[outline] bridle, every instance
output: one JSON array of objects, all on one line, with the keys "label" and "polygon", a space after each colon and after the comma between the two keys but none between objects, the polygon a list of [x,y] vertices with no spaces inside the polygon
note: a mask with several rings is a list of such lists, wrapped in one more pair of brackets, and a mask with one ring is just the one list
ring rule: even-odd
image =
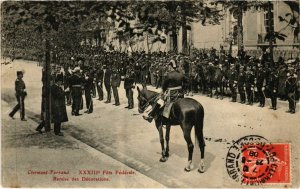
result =
[{"label": "bridle", "polygon": [[155,101],[156,101],[157,97],[158,99],[159,94],[154,95],[152,98],[151,97],[148,101],[144,96],[140,95],[140,99],[141,97],[143,101],[147,101],[146,102],[142,107],[139,107],[139,110],[143,110],[143,111],[147,108],[148,108],[151,103]]}]

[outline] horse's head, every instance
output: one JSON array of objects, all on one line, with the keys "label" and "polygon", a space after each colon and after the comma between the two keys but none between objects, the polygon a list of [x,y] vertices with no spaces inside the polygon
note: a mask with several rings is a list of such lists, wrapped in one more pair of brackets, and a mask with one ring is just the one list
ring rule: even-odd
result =
[{"label": "horse's head", "polygon": [[146,96],[147,91],[146,87],[143,86],[142,90],[138,87],[137,86],[138,95],[137,100],[138,98],[138,109],[139,113],[143,113],[147,107],[148,102],[147,95]]}]

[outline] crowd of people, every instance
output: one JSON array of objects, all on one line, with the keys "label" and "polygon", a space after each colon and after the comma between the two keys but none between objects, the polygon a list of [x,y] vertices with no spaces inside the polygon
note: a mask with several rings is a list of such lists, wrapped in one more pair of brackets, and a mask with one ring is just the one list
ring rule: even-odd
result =
[{"label": "crowd of people", "polygon": [[[183,85],[183,89],[186,96],[190,96],[201,93],[211,97],[222,99],[225,97],[231,98],[231,102],[239,102],[243,104],[252,105],[257,102],[259,107],[264,107],[266,104],[266,98],[271,98],[271,109],[277,110],[277,99],[288,100],[289,104],[287,112],[294,114],[296,110],[296,104],[300,96],[300,63],[299,58],[291,60],[285,60],[281,57],[275,62],[271,60],[271,57],[268,49],[264,49],[260,57],[248,56],[246,52],[242,48],[238,53],[237,57],[233,57],[220,47],[219,51],[213,48],[194,51],[189,55],[161,52],[146,53],[144,52],[135,52],[131,54],[115,51],[106,51],[96,48],[83,48],[76,51],[70,51],[60,50],[52,53],[51,86],[58,85],[63,91],[52,95],[57,96],[63,95],[66,102],[62,101],[59,106],[71,105],[72,109],[72,115],[76,116],[80,115],[80,111],[85,107],[86,109],[85,113],[93,113],[93,97],[100,101],[105,100],[105,103],[112,103],[112,93],[114,100],[114,106],[120,106],[119,91],[122,79],[124,82],[124,88],[128,102],[127,109],[134,109],[134,102],[133,95],[135,86],[138,82],[144,86],[151,85],[157,88],[161,87],[168,73],[168,66],[170,61],[175,62],[178,72],[184,73],[185,79]],[[46,72],[43,71],[44,92],[46,86],[45,81]],[[41,131],[42,127],[38,127],[36,131]],[[105,92],[107,99],[104,99]],[[59,107],[52,107],[57,110]],[[65,117],[62,121],[68,120]],[[62,133],[59,130],[55,133]]]}]

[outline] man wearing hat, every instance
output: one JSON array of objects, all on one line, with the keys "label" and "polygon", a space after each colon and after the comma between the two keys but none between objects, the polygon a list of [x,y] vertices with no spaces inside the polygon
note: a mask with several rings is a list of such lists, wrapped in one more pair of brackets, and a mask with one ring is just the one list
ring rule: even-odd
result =
[{"label": "man wearing hat", "polygon": [[271,109],[276,110],[277,106],[277,96],[279,83],[278,70],[274,68],[271,71],[270,76],[268,82],[268,92],[269,90],[272,105]]},{"label": "man wearing hat", "polygon": [[107,101],[106,99],[105,103],[110,103],[111,101],[111,75],[112,73],[110,68],[105,66],[105,64],[103,68],[104,76],[104,83],[107,93]]},{"label": "man wearing hat", "polygon": [[54,123],[54,131],[55,135],[62,136],[63,136],[63,133],[61,131],[61,123],[63,122],[67,122],[68,120],[65,101],[65,93],[62,87],[63,78],[61,77],[57,77],[55,78],[55,82],[51,87],[51,111],[52,109],[51,116],[51,122]]},{"label": "man wearing hat", "polygon": [[15,90],[16,94],[15,95],[17,99],[18,104],[17,104],[9,114],[9,116],[13,119],[14,119],[14,115],[20,108],[20,117],[22,121],[26,121],[25,116],[25,109],[24,102],[25,98],[27,95],[25,83],[22,78],[23,78],[23,72],[21,71],[17,71],[17,78],[15,82]]},{"label": "man wearing hat", "polygon": [[262,68],[262,65],[260,64],[258,64],[258,68],[256,76],[256,87],[258,99],[260,104],[259,103],[259,107],[264,107],[265,105],[265,92],[266,80],[266,76],[265,72]]},{"label": "man wearing hat", "polygon": [[232,102],[236,102],[237,96],[237,88],[238,74],[236,70],[236,68],[234,64],[232,64],[230,65],[229,78],[229,85],[231,92]]},{"label": "man wearing hat", "polygon": [[[182,88],[183,83],[185,80],[184,75],[177,70],[177,66],[174,60],[171,60],[169,64],[169,69],[170,71],[166,77],[166,78],[162,86],[162,90],[161,94],[165,94],[163,98],[166,99],[165,102],[165,107],[168,108],[171,103],[172,103],[179,98],[183,98],[184,96]],[[148,121],[151,122],[156,115],[159,110],[163,105],[162,103],[158,103],[161,101],[157,101],[152,107],[152,109],[148,115],[143,115],[143,118]]]},{"label": "man wearing hat", "polygon": [[70,85],[72,88],[72,92],[71,90],[73,102],[72,105],[72,115],[79,116],[79,109],[80,111],[82,104],[83,106],[82,93],[82,85],[83,81],[82,77],[80,73],[80,69],[79,67],[75,67],[73,71],[73,74],[70,78]]},{"label": "man wearing hat", "polygon": [[295,74],[295,70],[294,68],[290,68],[288,75],[287,73],[286,87],[285,87],[289,104],[289,108],[287,112],[290,113],[295,113],[296,103],[296,97],[297,83],[297,75]]},{"label": "man wearing hat", "polygon": [[127,65],[126,72],[124,82],[124,88],[126,92],[126,96],[128,100],[128,106],[127,106],[124,108],[133,109],[134,107],[133,95],[133,91],[132,89],[136,87],[134,86],[135,80],[135,75],[134,70],[133,70],[128,66]]},{"label": "man wearing hat", "polygon": [[121,81],[121,77],[119,72],[115,66],[112,71],[111,79],[111,83],[112,91],[114,96],[115,102],[116,103],[112,105],[119,106],[120,104],[119,99],[118,88],[120,85]]}]

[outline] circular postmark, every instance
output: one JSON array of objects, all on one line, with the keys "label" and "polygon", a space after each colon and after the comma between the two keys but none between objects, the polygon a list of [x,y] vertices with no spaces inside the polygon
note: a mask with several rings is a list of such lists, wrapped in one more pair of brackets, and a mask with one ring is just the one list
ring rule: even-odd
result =
[{"label": "circular postmark", "polygon": [[257,135],[250,135],[241,138],[233,143],[234,144],[230,147],[226,157],[226,167],[228,175],[234,180],[242,184],[251,185],[257,185],[265,183],[270,179],[276,170],[277,165],[275,159],[276,153],[272,151],[272,144],[265,138],[261,136]]}]

